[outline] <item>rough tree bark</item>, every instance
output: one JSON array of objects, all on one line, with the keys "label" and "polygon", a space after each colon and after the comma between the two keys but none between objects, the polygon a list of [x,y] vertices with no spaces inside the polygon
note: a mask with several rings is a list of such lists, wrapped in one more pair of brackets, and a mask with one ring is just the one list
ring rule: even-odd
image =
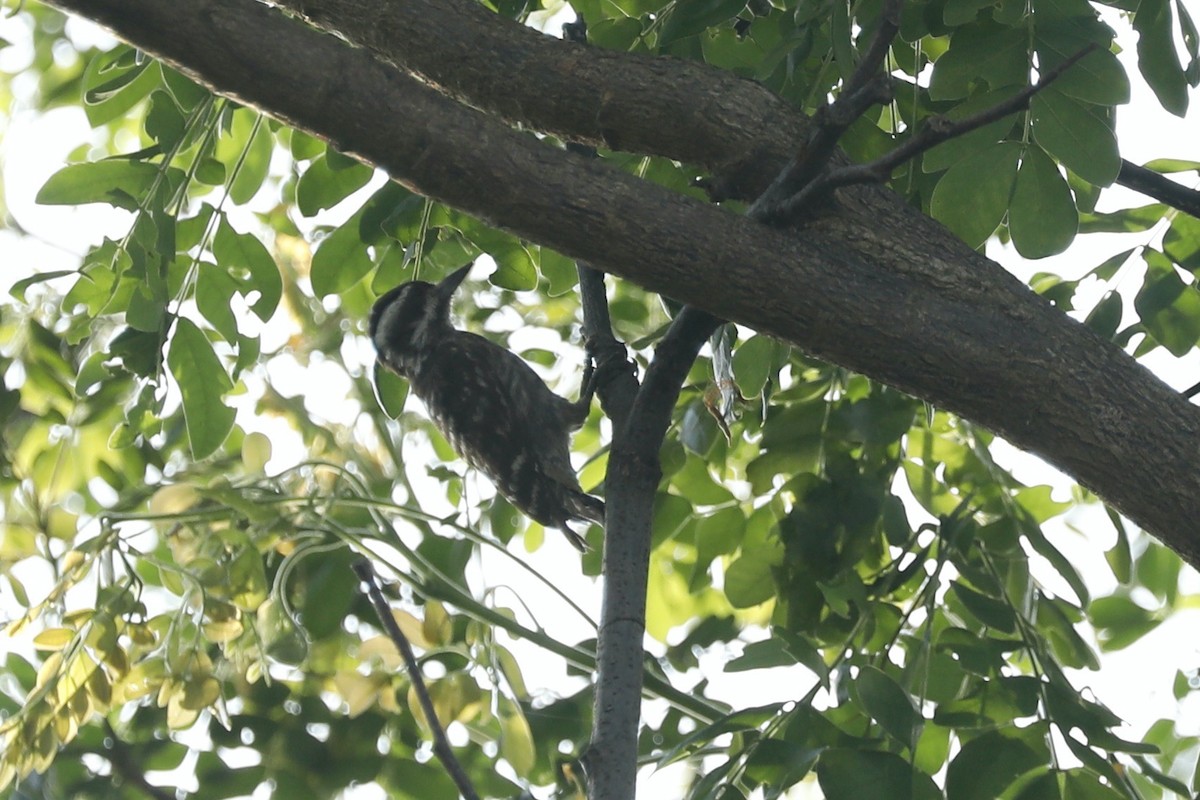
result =
[{"label": "rough tree bark", "polygon": [[[398,182],[518,234],[720,316],[788,340],[809,353],[879,379],[977,422],[1052,462],[1199,566],[1200,412],[1111,343],[1101,340],[885,190],[869,187],[839,192],[839,210],[784,233],[573,156],[510,128],[476,107],[577,139],[694,161],[715,171],[726,194],[745,197],[762,187],[794,147],[805,121],[757,86],[694,64],[568,47],[481,13],[464,1],[359,4],[353,14],[377,8],[369,23],[378,26],[391,15],[426,15],[435,27],[449,10],[457,16],[440,29],[393,39],[411,57],[422,56],[426,80],[470,101],[473,109],[351,47],[251,0],[163,3],[158,0],[53,0],[54,5],[97,20],[128,41],[178,66],[213,88],[331,141],[339,148],[387,170]],[[443,49],[460,38],[518,67],[490,65],[491,82],[478,86],[452,71],[463,55]],[[353,41],[355,22],[342,5],[306,3],[304,11]],[[440,63],[449,73],[438,78],[427,65]],[[569,75],[569,85],[550,84],[561,73]]]}]

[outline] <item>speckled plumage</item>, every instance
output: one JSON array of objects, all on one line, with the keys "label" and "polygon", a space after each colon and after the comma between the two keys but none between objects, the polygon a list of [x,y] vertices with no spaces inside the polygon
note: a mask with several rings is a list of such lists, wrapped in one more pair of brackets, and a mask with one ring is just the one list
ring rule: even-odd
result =
[{"label": "speckled plumage", "polygon": [[604,502],[583,492],[570,461],[569,433],[581,426],[588,413],[591,391],[586,385],[579,403],[573,403],[553,393],[521,357],[480,336],[453,328],[449,319],[450,298],[469,270],[469,265],[450,275],[437,285],[416,280],[399,286],[380,297],[372,310],[369,329],[381,364],[410,381],[412,391],[422,400],[435,424],[461,456],[491,479],[500,493],[524,513],[544,526],[561,528],[576,548],[587,549],[581,537],[568,526],[570,520],[583,519],[603,524]]}]

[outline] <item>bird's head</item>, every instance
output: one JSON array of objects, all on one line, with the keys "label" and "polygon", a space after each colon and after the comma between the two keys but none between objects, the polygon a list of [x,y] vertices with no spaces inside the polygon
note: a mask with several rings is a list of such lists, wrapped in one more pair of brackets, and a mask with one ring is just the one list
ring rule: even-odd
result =
[{"label": "bird's head", "polygon": [[468,264],[448,275],[437,284],[420,281],[413,281],[399,285],[381,296],[372,308],[369,320],[369,333],[380,361],[395,372],[406,376],[421,354],[433,346],[441,336],[452,330],[449,317],[450,304],[455,291],[465,278],[472,265]]}]

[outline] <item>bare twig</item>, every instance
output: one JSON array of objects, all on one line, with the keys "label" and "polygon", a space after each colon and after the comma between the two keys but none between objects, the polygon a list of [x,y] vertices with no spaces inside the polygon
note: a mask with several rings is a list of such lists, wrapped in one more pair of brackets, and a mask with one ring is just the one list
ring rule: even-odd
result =
[{"label": "bare twig", "polygon": [[414,652],[407,638],[400,629],[393,616],[390,608],[380,589],[371,563],[365,559],[361,559],[351,566],[357,577],[366,585],[368,597],[384,630],[400,652],[409,674],[410,679],[433,737],[434,752],[456,785],[460,794],[468,800],[480,800],[478,795],[454,753],[438,718]]},{"label": "bare twig", "polygon": [[880,14],[879,25],[866,52],[854,73],[845,85],[844,94],[854,94],[864,87],[877,74],[884,63],[888,52],[900,29],[900,17],[904,0],[886,0]]},{"label": "bare twig", "polygon": [[862,164],[849,165],[826,173],[810,183],[781,205],[777,212],[782,220],[793,219],[808,209],[815,200],[837,188],[855,184],[884,182],[898,166],[943,142],[963,135],[1026,108],[1033,96],[1049,85],[1079,61],[1099,48],[1094,42],[1043,74],[1037,83],[1029,85],[1010,98],[980,112],[957,120],[951,120],[942,116],[931,117],[915,135],[902,145],[876,160]]},{"label": "bare twig", "polygon": [[1200,219],[1200,192],[1181,185],[1159,173],[1134,164],[1127,160],[1123,160],[1117,179],[1117,183],[1148,196],[1178,210]]},{"label": "bare twig", "polygon": [[786,221],[786,216],[779,216],[779,211],[793,196],[807,187],[827,168],[840,139],[847,129],[873,105],[891,102],[891,82],[879,71],[898,32],[902,0],[888,0],[881,14],[879,26],[862,60],[836,100],[817,113],[812,134],[794,157],[751,207],[747,216],[764,221],[778,220]]}]

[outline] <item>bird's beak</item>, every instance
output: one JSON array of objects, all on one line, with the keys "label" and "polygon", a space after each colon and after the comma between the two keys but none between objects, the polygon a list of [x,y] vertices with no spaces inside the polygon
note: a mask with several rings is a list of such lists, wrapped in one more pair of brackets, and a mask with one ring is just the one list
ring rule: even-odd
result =
[{"label": "bird's beak", "polygon": [[439,296],[443,301],[448,303],[453,294],[466,277],[473,266],[473,261],[444,277],[437,285],[437,291]]}]

